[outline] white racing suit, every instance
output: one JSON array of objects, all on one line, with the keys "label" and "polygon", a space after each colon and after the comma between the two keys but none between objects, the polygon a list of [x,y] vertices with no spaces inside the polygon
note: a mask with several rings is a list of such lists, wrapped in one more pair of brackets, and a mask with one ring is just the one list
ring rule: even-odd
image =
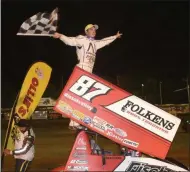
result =
[{"label": "white racing suit", "polygon": [[[107,45],[114,41],[116,38],[116,36],[111,36],[100,40],[96,40],[92,38],[87,38],[89,37],[80,35],[76,37],[68,37],[64,35],[63,35],[59,38],[67,45],[72,46],[76,46],[76,51],[79,62],[77,65],[79,67],[87,71],[88,72],[92,73],[96,57],[96,53],[98,49],[102,48]],[[80,124],[76,123],[77,122],[71,120],[69,126],[72,127],[76,127],[76,128],[80,126]]]},{"label": "white racing suit", "polygon": [[12,155],[13,153],[15,159],[21,159],[29,161],[32,161],[34,157],[35,150],[34,149],[34,145],[35,135],[32,129],[33,128],[29,128],[28,130],[23,133],[19,131],[19,133],[16,137],[15,135],[15,148],[12,152]]}]

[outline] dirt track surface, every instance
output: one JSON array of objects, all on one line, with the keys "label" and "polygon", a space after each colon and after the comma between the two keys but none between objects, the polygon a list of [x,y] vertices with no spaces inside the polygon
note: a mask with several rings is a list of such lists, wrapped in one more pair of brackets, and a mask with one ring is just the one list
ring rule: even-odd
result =
[{"label": "dirt track surface", "polygon": [[[36,151],[35,158],[32,163],[30,171],[36,172],[45,171],[49,171],[52,169],[62,165],[66,163],[68,157],[75,139],[75,132],[68,129],[68,125],[69,121],[67,118],[62,120],[33,120],[33,128],[36,135],[36,139],[35,146]],[[182,132],[179,128],[179,132],[176,135],[169,152],[167,157],[171,157],[179,161],[187,166],[188,164],[189,142],[189,134]],[[97,143],[103,148],[107,150],[111,150],[115,153],[118,153],[118,149],[116,145],[112,142],[106,139],[100,138]],[[4,163],[4,167],[3,171],[14,171],[14,158],[10,156],[5,157]],[[8,121],[2,121],[2,146],[3,144]]]}]

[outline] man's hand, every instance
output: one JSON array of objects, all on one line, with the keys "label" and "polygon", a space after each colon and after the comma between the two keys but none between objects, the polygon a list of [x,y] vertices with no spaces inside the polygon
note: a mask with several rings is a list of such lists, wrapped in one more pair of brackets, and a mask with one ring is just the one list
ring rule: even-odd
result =
[{"label": "man's hand", "polygon": [[121,38],[122,33],[121,33],[118,31],[116,35],[116,38]]},{"label": "man's hand", "polygon": [[11,150],[7,149],[6,149],[2,152],[4,152],[5,156],[10,155],[12,155]]},{"label": "man's hand", "polygon": [[53,38],[57,38],[56,39],[61,37],[62,34],[60,34],[56,32],[55,34],[54,32]]}]

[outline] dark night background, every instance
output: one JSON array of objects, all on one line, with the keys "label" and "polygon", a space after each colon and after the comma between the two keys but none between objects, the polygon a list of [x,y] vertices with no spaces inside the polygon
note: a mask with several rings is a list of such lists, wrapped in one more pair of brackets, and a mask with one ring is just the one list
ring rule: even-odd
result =
[{"label": "dark night background", "polygon": [[[11,107],[21,86],[27,71],[31,64],[39,60],[48,63],[53,69],[51,79],[47,90],[44,96],[52,96],[57,99],[62,89],[61,82],[64,86],[77,62],[75,47],[69,47],[59,40],[48,37],[15,36],[24,21],[36,13],[45,11],[50,12],[58,6],[60,18],[58,25],[58,32],[62,33],[68,36],[76,36],[83,33],[84,28],[88,23],[98,24],[100,28],[97,33],[97,39],[99,39],[116,34],[118,30],[123,34],[122,38],[117,40],[108,46],[98,51],[94,71],[95,74],[117,85],[117,76],[119,76],[121,88],[133,93],[138,96],[141,96],[141,83],[145,85],[144,90],[144,94],[149,102],[154,103],[159,103],[159,82],[162,81],[163,95],[163,103],[187,103],[187,94],[185,90],[177,93],[172,93],[176,89],[183,88],[187,85],[182,79],[189,76],[188,29],[188,9],[189,7],[188,2],[143,2],[118,0],[110,1],[86,1],[82,0],[58,1],[54,0],[50,1],[32,1],[27,0],[23,1],[3,1],[2,2],[2,87],[2,107]],[[60,81],[63,77],[63,83]]]}]

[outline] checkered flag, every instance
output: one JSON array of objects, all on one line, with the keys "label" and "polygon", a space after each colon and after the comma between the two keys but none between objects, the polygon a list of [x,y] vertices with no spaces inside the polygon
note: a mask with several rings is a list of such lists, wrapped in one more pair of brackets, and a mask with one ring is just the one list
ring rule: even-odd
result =
[{"label": "checkered flag", "polygon": [[57,8],[51,13],[42,13],[40,12],[31,17],[24,22],[21,26],[17,34],[17,35],[30,36],[51,36],[56,32],[58,19],[58,8]]}]

